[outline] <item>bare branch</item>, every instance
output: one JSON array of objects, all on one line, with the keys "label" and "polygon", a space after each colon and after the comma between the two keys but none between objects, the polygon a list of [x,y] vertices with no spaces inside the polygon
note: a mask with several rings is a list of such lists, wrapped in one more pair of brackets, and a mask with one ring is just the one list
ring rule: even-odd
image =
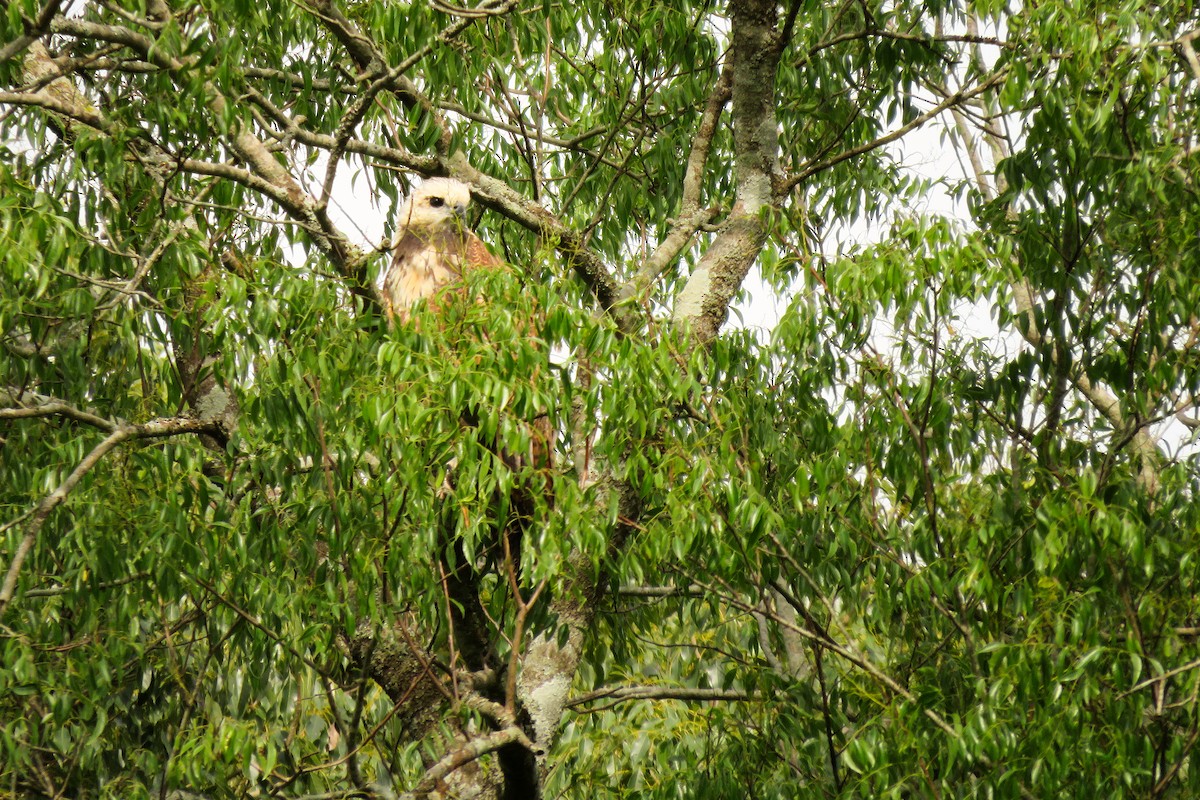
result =
[{"label": "bare branch", "polygon": [[[109,581],[89,586],[89,590],[104,591],[153,577],[154,572],[142,571],[121,579]],[[32,589],[25,592],[23,596],[27,598],[59,596],[72,590],[67,586],[55,586],[42,589]]]},{"label": "bare branch", "polygon": [[[247,90],[247,97],[266,112],[282,130],[282,132],[267,132],[281,140],[290,139],[305,145],[331,151],[337,146],[337,140],[332,136],[307,130],[301,127],[304,118],[292,118],[258,90],[252,87]],[[344,143],[344,151],[371,157],[388,164],[398,166],[424,174],[431,174],[437,171],[439,163],[436,157],[415,155],[405,150],[358,139],[351,138]]]},{"label": "bare branch", "polygon": [[635,597],[695,597],[704,595],[702,589],[694,585],[686,587],[662,586],[629,585],[616,588],[617,595]]},{"label": "bare branch", "polygon": [[[16,407],[0,408],[0,420],[26,419],[59,416],[87,424],[109,433],[115,431],[118,426],[112,421],[75,407],[65,402],[27,392],[23,392],[13,399],[20,405]],[[25,402],[27,398],[34,401],[31,405]]]},{"label": "bare branch", "polygon": [[39,107],[84,124],[98,130],[107,130],[107,124],[103,116],[93,109],[83,108],[61,99],[43,90],[34,93],[0,91],[0,103],[23,106]]},{"label": "bare branch", "polygon": [[49,26],[50,32],[85,40],[109,42],[127,47],[142,55],[146,60],[162,69],[177,71],[189,67],[189,62],[180,61],[172,57],[162,48],[155,47],[154,39],[124,27],[83,20],[77,17],[68,17],[58,16],[53,19]]},{"label": "bare branch", "polygon": [[1200,83],[1200,57],[1198,57],[1193,43],[1200,35],[1200,28],[1197,28],[1179,37],[1177,41],[1192,72],[1194,79]]},{"label": "bare branch", "polygon": [[[450,101],[438,101],[438,107],[444,111],[448,111],[491,128],[518,135],[523,133],[520,126],[494,119],[468,109],[460,104]],[[609,132],[610,128],[603,126],[596,126],[574,136],[568,139],[543,134],[540,139],[544,143],[565,149],[576,150],[581,150],[580,146],[583,142]],[[611,162],[605,161],[609,166],[615,166]]]},{"label": "bare branch", "polygon": [[[761,696],[755,693],[739,690],[708,689],[658,686],[622,686],[596,690],[572,699],[567,702],[566,706],[573,709],[598,700],[609,699],[615,702],[638,699],[649,700],[679,700],[695,702],[739,701],[761,700]],[[606,704],[603,708],[608,708],[612,704]]]},{"label": "bare branch", "polygon": [[1146,688],[1155,686],[1165,682],[1178,675],[1195,670],[1200,669],[1200,659],[1195,659],[1177,667],[1166,670],[1159,674],[1144,680],[1136,684],[1121,694],[1119,698],[1125,698]]},{"label": "bare branch", "polygon": [[500,15],[512,7],[516,3],[493,3],[485,2],[476,8],[472,8],[456,6],[444,0],[431,0],[431,5],[441,12],[462,18],[466,21]]},{"label": "bare branch", "polygon": [[427,770],[411,796],[416,797],[425,797],[432,793],[439,782],[449,774],[484,755],[498,750],[512,743],[518,743],[535,753],[538,750],[519,727],[512,726],[472,740],[447,755]]}]

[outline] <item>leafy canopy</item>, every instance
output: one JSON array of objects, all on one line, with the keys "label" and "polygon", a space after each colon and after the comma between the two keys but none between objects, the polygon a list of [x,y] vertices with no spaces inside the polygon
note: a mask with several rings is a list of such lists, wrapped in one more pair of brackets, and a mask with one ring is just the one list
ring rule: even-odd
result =
[{"label": "leafy canopy", "polygon": [[[1200,792],[1197,636],[1200,535],[1196,450],[1200,286],[1196,10],[1191,3],[814,3],[486,2],[474,11],[441,2],[114,2],[73,7],[4,0],[0,42],[0,719],[0,786],[14,796],[145,797],[559,796],[572,797],[1188,797]],[[470,184],[480,207],[470,222],[512,269],[464,277],[466,287],[389,329],[376,293],[393,208],[418,175],[449,174]],[[930,181],[900,154],[928,148],[962,167]],[[745,287],[780,298],[784,311],[768,329]],[[547,425],[556,434],[553,461],[529,456]],[[956,213],[923,212],[932,196],[949,196]]]}]

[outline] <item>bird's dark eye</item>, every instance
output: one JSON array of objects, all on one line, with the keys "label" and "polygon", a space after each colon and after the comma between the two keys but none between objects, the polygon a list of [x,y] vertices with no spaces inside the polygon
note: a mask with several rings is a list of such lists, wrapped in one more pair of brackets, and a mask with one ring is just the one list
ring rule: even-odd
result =
[{"label": "bird's dark eye", "polygon": [[434,196],[429,198],[429,202],[430,206],[435,208],[439,208],[443,206],[445,202],[443,198]]}]

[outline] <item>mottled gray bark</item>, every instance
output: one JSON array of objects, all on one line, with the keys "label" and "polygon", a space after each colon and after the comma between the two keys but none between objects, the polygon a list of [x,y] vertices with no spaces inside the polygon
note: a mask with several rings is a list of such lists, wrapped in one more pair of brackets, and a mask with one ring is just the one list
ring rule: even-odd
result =
[{"label": "mottled gray bark", "polygon": [[775,111],[775,81],[780,49],[777,27],[778,15],[775,3],[762,0],[746,0],[731,4],[732,114],[737,185],[733,209],[675,301],[673,316],[677,325],[689,329],[699,344],[713,339],[728,316],[729,305],[765,244],[767,237],[766,215],[776,203],[775,188],[781,181],[778,153],[778,132]]}]

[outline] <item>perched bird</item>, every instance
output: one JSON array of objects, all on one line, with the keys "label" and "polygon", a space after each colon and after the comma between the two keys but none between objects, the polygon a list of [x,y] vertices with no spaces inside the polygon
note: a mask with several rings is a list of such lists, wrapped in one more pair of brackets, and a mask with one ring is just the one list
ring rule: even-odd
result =
[{"label": "perched bird", "polygon": [[[412,306],[460,280],[466,272],[477,269],[502,269],[507,267],[466,224],[466,211],[470,201],[469,186],[459,181],[448,178],[428,178],[411,193],[400,208],[397,233],[391,263],[383,282],[383,296],[389,321],[407,322]],[[510,468],[518,471],[523,463],[546,465],[552,463],[554,435],[547,417],[541,414],[532,423],[532,441],[529,453],[501,451],[500,455]],[[535,326],[531,318],[527,322],[532,336]]]},{"label": "perched bird", "polygon": [[501,267],[502,263],[466,225],[466,210],[470,202],[469,188],[461,182],[446,178],[429,178],[410,194],[400,209],[397,234],[391,264],[383,281],[383,297],[389,319],[406,321],[413,305],[433,295],[471,269]]}]

